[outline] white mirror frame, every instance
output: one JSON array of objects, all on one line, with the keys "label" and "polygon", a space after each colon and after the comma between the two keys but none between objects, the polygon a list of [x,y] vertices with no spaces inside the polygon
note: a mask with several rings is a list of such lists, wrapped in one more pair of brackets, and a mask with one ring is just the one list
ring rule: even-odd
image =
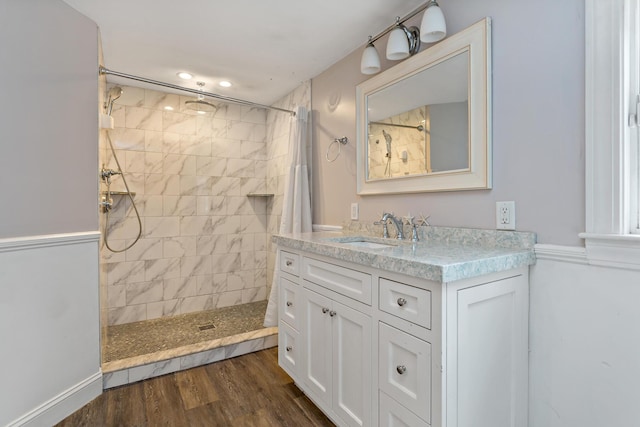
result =
[{"label": "white mirror frame", "polygon": [[[491,21],[488,17],[423,51],[357,86],[356,90],[357,108],[357,194],[362,195],[489,189],[492,185],[491,99]],[[367,156],[368,125],[367,112],[367,97],[402,80],[422,71],[462,52],[467,52],[469,57],[469,74],[468,79],[469,107],[470,169],[462,172],[456,171],[431,175],[417,175],[396,178],[367,180],[368,161]]]}]

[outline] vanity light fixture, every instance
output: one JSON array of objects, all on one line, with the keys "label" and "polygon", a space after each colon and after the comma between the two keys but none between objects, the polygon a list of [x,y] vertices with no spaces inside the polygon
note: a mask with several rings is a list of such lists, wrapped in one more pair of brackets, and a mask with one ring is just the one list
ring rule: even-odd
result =
[{"label": "vanity light fixture", "polygon": [[388,60],[399,60],[404,59],[418,52],[420,45],[420,40],[419,35],[420,31],[417,27],[413,26],[409,28],[400,23],[400,18],[399,15],[396,19],[396,26],[391,32],[387,43],[386,56]]},{"label": "vanity light fixture", "polygon": [[446,22],[443,13],[436,0],[430,0],[427,6],[427,8],[422,18],[420,30],[421,33],[420,38],[422,42],[429,43],[437,42],[446,36]]},{"label": "vanity light fixture", "polygon": [[371,41],[373,36],[369,36],[369,42],[363,53],[361,60],[361,72],[364,74],[374,74],[380,71],[380,59],[377,51],[375,47]]},{"label": "vanity light fixture", "polygon": [[[443,39],[446,35],[446,24],[443,13],[436,0],[430,0],[403,18],[397,17],[396,23],[375,36],[370,36],[361,58],[361,73],[366,74],[374,74],[380,71],[380,61],[378,53],[373,43],[390,32],[386,50],[386,57],[390,60],[399,60],[404,59],[418,52],[420,48],[420,42],[433,43]],[[402,24],[412,18],[424,10],[420,28],[413,26],[408,28]]]}]

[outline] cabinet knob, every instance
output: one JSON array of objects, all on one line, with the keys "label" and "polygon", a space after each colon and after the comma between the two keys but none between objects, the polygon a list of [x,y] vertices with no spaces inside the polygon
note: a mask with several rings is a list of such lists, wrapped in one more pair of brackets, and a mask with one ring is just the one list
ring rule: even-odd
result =
[{"label": "cabinet knob", "polygon": [[398,365],[396,368],[396,372],[397,370],[398,374],[403,375],[406,371],[407,370],[406,366],[402,365]]},{"label": "cabinet knob", "polygon": [[288,301],[287,300],[286,305],[290,307],[291,306],[294,304],[290,301]]},{"label": "cabinet knob", "polygon": [[329,309],[325,307],[322,308],[322,313],[325,314],[330,311],[329,310]]},{"label": "cabinet knob", "polygon": [[335,311],[331,310],[329,313],[330,316],[333,317],[337,314]]},{"label": "cabinet knob", "polygon": [[401,297],[397,299],[397,304],[402,307],[403,306],[407,303],[407,300],[406,299]]},{"label": "cabinet knob", "polygon": [[292,346],[287,346],[286,349],[287,352],[290,352],[292,350]]},{"label": "cabinet knob", "polygon": [[289,267],[293,265],[293,261],[289,260],[288,259],[285,263],[287,267]]}]

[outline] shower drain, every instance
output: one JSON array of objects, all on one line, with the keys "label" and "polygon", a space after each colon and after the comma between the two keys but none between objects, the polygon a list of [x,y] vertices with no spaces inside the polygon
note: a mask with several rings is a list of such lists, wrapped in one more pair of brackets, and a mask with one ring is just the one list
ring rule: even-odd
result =
[{"label": "shower drain", "polygon": [[202,331],[213,329],[216,327],[212,322],[202,325],[199,325],[198,328],[201,332]]}]

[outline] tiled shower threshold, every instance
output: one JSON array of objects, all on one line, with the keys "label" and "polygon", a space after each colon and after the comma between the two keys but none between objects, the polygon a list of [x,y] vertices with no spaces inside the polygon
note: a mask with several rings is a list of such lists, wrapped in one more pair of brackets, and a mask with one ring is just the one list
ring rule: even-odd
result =
[{"label": "tiled shower threshold", "polygon": [[266,300],[237,306],[108,327],[106,347],[103,352],[103,388],[106,389],[234,357],[272,347],[277,346],[277,327],[265,328],[262,325],[266,308]]}]

